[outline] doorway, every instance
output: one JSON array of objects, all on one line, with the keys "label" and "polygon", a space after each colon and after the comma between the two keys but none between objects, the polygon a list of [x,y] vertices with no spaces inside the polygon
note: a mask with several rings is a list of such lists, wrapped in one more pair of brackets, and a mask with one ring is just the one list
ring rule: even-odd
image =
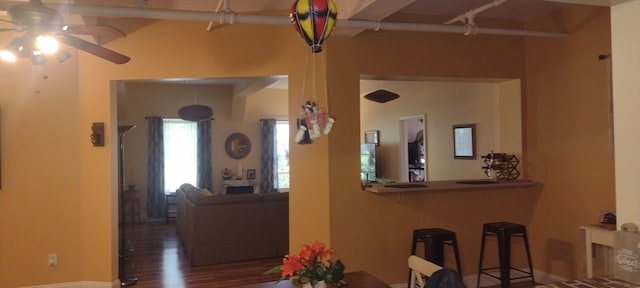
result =
[{"label": "doorway", "polygon": [[399,119],[401,135],[398,143],[407,143],[400,145],[400,169],[401,181],[406,182],[422,182],[427,181],[428,177],[427,160],[428,158],[426,146],[426,114],[420,114],[401,117]]}]

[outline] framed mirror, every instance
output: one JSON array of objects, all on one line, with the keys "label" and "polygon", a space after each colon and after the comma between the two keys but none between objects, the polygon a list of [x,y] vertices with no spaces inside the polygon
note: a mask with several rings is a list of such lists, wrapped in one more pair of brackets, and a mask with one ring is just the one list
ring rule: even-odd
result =
[{"label": "framed mirror", "polygon": [[250,153],[251,149],[251,142],[249,138],[245,134],[241,133],[233,133],[226,139],[225,144],[225,150],[228,156],[234,159],[241,159],[245,157]]},{"label": "framed mirror", "polygon": [[454,159],[460,159],[475,160],[476,158],[475,124],[460,124],[458,125],[453,125]]}]

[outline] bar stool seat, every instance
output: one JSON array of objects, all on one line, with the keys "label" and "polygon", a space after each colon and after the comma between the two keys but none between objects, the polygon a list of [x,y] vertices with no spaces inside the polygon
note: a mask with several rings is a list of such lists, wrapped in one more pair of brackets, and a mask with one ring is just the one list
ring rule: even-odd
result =
[{"label": "bar stool seat", "polygon": [[[477,286],[479,288],[481,276],[484,275],[499,279],[501,288],[509,288],[511,280],[530,278],[533,286],[535,286],[535,283],[526,228],[524,225],[508,222],[495,222],[493,223],[484,223],[483,230],[478,273]],[[511,267],[511,237],[523,237],[529,268],[527,272],[523,270]],[[496,236],[498,241],[499,263],[499,267],[482,268],[486,236]],[[511,270],[519,271],[521,275],[515,277],[511,277]],[[492,270],[499,270],[499,277],[489,273]]]},{"label": "bar stool seat", "polygon": [[[413,235],[411,251],[411,255],[415,255],[418,243],[423,243],[424,247],[424,259],[425,259],[437,265],[444,267],[444,246],[447,245],[453,247],[457,270],[457,271],[462,277],[461,263],[460,263],[458,246],[455,232],[440,228],[426,228],[424,229],[417,229],[413,230]],[[408,283],[410,283],[411,271],[409,271],[409,279]]]}]

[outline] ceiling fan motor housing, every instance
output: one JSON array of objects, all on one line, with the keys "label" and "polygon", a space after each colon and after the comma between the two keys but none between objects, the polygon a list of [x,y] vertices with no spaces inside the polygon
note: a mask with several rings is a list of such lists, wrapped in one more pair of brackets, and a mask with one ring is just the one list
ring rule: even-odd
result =
[{"label": "ceiling fan motor housing", "polygon": [[[24,27],[28,30],[39,30],[37,29],[49,30],[51,25],[62,24],[62,15],[54,9],[45,6],[37,2],[15,5],[9,9],[8,13],[11,18],[16,24]],[[35,31],[26,31],[30,33]]]},{"label": "ceiling fan motor housing", "polygon": [[[38,36],[47,34],[56,37],[58,41],[72,47],[94,55],[117,64],[123,64],[130,61],[130,57],[72,35],[73,34],[91,35],[95,37],[108,35],[119,36],[124,36],[123,32],[110,26],[92,25],[64,25],[66,27],[72,27],[67,31],[63,26],[63,15],[55,9],[46,6],[39,0],[30,0],[28,3],[15,5],[8,9],[8,14],[15,25],[19,27],[18,31],[24,31],[26,35],[22,36],[23,47],[21,49],[21,57],[27,57],[32,56],[34,41]],[[42,56],[38,55],[41,59],[33,64],[41,64],[43,60]]]}]

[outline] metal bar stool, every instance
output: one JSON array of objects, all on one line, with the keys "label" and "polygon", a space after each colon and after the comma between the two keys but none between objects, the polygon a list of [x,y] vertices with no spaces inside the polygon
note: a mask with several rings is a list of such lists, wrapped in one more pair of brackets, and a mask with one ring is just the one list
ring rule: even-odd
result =
[{"label": "metal bar stool", "polygon": [[[511,280],[529,278],[534,287],[535,283],[526,229],[524,225],[508,222],[496,222],[494,223],[485,223],[483,226],[483,232],[480,255],[477,285],[478,288],[480,284],[480,279],[483,274],[500,280],[500,288],[509,288]],[[523,270],[511,267],[511,237],[523,237],[529,268],[528,272]],[[499,263],[498,267],[482,268],[485,244],[485,240],[487,236],[496,236],[498,241]],[[512,269],[520,272],[524,275],[511,278],[510,274]],[[498,277],[485,271],[500,269]]]},{"label": "metal bar stool", "polygon": [[[413,231],[413,237],[411,251],[411,255],[415,255],[416,251],[417,245],[420,242],[424,243],[424,259],[425,259],[438,265],[444,267],[444,246],[448,245],[453,247],[456,263],[458,273],[462,276],[461,263],[460,263],[458,246],[456,237],[456,233],[451,231],[440,228],[428,228],[424,229],[417,229]],[[411,271],[409,271],[409,281],[406,283],[410,283]]]}]

